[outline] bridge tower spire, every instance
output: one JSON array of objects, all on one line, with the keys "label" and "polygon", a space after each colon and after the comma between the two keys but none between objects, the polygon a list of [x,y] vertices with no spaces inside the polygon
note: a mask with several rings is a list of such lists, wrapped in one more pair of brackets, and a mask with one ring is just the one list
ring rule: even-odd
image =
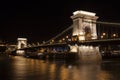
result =
[{"label": "bridge tower spire", "polygon": [[96,15],[95,17],[96,13],[90,12],[79,10],[74,12],[73,11],[73,15],[71,17],[73,21],[73,31],[72,35],[74,36],[78,36],[79,41],[80,40],[84,40],[97,39],[97,38],[96,23],[95,23],[98,18]]}]

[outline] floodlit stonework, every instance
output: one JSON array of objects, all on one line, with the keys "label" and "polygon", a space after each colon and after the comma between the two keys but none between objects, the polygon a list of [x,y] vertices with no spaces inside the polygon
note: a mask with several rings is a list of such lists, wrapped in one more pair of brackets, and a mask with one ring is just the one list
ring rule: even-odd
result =
[{"label": "floodlit stonework", "polygon": [[18,43],[17,49],[18,47],[18,49],[22,48],[27,47],[27,39],[25,38],[19,38],[17,39]]},{"label": "floodlit stonework", "polygon": [[[98,18],[96,15],[95,17],[96,13],[85,11],[80,11],[82,10],[73,12],[73,15],[71,17],[73,21],[73,32],[72,36],[77,36],[79,41],[91,40],[96,39],[97,39],[96,23],[95,23]],[[101,54],[100,56],[99,48],[98,46],[82,45],[72,45],[70,46],[71,52],[75,52],[79,54],[80,59],[84,61],[89,61],[93,60],[91,61],[96,61],[101,59]]]},{"label": "floodlit stonework", "polygon": [[96,13],[84,11],[79,10],[81,11],[77,11],[73,12],[73,16],[70,17],[73,19],[73,27],[74,25],[73,30],[73,36],[79,35],[79,40],[86,40],[93,39],[97,39],[96,24],[97,23],[95,23],[98,18],[96,15],[95,17]]}]

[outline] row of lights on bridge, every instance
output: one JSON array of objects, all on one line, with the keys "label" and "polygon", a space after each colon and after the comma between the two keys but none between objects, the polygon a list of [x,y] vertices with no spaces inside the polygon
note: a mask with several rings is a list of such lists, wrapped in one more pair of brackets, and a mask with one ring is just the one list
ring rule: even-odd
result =
[{"label": "row of lights on bridge", "polygon": [[[60,40],[59,41],[59,42],[63,42],[67,40],[68,41],[77,41],[79,36],[72,36],[72,38],[69,38],[67,35],[66,37]],[[108,34],[104,32],[103,32],[101,36],[100,37],[101,39],[108,38]],[[118,34],[114,33],[111,35],[111,38],[118,38]],[[52,40],[51,43],[52,41],[52,43],[56,41]]]},{"label": "row of lights on bridge", "polygon": [[[100,37],[101,39],[106,38],[108,38],[108,34],[104,32],[103,32],[101,36]],[[111,38],[117,38],[118,36],[118,34],[114,33],[111,35]]]},{"label": "row of lights on bridge", "polygon": [[[58,41],[59,43],[67,41],[77,41],[78,40],[78,36],[72,36],[72,38],[69,37],[69,36],[65,36],[67,37],[61,39]],[[108,38],[108,34],[104,32],[103,32],[101,36],[99,37],[102,39]],[[111,38],[117,38],[118,36],[118,34],[113,33],[111,36]],[[36,44],[33,43],[31,46],[29,43],[28,47],[35,46],[36,46]],[[37,46],[38,45],[44,44],[45,42],[44,40],[43,43],[39,44],[41,43],[37,42]],[[57,41],[54,40],[51,40],[50,44],[51,44]]]},{"label": "row of lights on bridge", "polygon": [[[60,43],[66,41],[66,40],[70,41],[72,40],[68,37],[70,36],[66,36],[66,37],[59,40],[57,41]],[[55,41],[56,40],[51,40],[50,44],[51,43],[54,43]]]},{"label": "row of lights on bridge", "polygon": [[[28,47],[38,46],[46,43],[45,42],[44,40],[42,43],[37,42],[37,44],[33,43],[32,44],[28,44]],[[71,39],[69,39],[69,36],[65,36],[67,37],[61,39],[60,41],[59,39],[59,43],[60,43],[66,40],[71,41]],[[55,40],[52,40],[51,39],[50,44],[55,42]]]},{"label": "row of lights on bridge", "polygon": [[[67,41],[69,42],[70,41],[77,41],[78,40],[78,36],[72,36],[71,38],[68,36],[66,36],[66,37],[59,40],[57,41],[60,43]],[[51,43],[57,42],[55,40],[51,40],[50,44]]]}]

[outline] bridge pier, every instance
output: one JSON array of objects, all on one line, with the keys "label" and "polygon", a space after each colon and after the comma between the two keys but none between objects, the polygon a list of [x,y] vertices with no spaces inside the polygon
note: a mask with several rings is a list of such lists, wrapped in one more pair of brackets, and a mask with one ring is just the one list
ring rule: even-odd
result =
[{"label": "bridge pier", "polygon": [[98,46],[92,46],[86,45],[82,45],[78,46],[76,45],[74,46],[70,46],[70,52],[73,52],[78,54],[78,59],[79,57],[80,62],[95,62],[98,61],[96,62],[101,61],[102,57],[100,53],[99,48]]},{"label": "bridge pier", "polygon": [[[96,16],[96,13],[90,12],[79,10],[74,12],[73,11],[73,15],[71,17],[73,21],[73,31],[72,36],[77,36],[78,38],[78,42],[83,41],[85,41],[97,39],[97,36],[96,23],[95,23],[98,18],[98,16]],[[81,59],[79,60],[84,62],[88,61],[86,62],[91,61],[98,61],[102,59],[99,49],[99,47],[97,46],[84,45],[80,44],[82,45],[77,45],[77,42],[76,45],[74,45],[70,46],[71,52],[74,52],[78,53],[79,58]]]},{"label": "bridge pier", "polygon": [[100,53],[99,48],[98,46],[88,46],[82,45],[78,47],[78,54],[81,61],[84,62],[82,61],[89,62],[89,61],[92,62],[90,61],[94,62],[99,61],[103,58],[102,57]]}]

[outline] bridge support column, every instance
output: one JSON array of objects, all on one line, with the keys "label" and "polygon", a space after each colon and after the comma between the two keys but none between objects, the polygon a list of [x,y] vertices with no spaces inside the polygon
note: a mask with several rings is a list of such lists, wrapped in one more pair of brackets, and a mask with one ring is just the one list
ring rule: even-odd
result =
[{"label": "bridge support column", "polygon": [[81,61],[84,62],[85,61],[86,62],[90,62],[88,61],[92,62],[90,61],[94,62],[99,61],[102,59],[101,55],[99,51],[99,47],[97,46],[90,46],[82,45],[78,47],[78,55]]},{"label": "bridge support column", "polygon": [[[85,11],[80,10],[73,12],[73,15],[71,17],[73,21],[73,31],[72,36],[77,36],[78,38],[78,42],[87,41],[97,39],[97,34],[96,25],[96,21],[98,18],[98,16],[96,16],[96,13]],[[102,59],[101,56],[100,51],[99,53],[99,48],[98,46],[82,45],[76,46],[78,45],[74,45],[69,48],[71,48],[71,52],[75,52],[79,54],[78,55],[81,61],[97,61],[101,59]]]},{"label": "bridge support column", "polygon": [[17,55],[24,55],[25,51],[24,50],[20,50],[19,49],[27,47],[27,39],[25,38],[18,38],[17,42],[18,40],[17,48],[18,50],[16,51]]},{"label": "bridge support column", "polygon": [[82,62],[95,62],[98,61],[96,62],[101,61],[102,58],[100,52],[99,51],[99,47],[97,46],[90,46],[82,45],[78,46],[76,45],[74,46],[70,46],[70,51],[73,52],[77,53],[78,55],[79,60]]}]

